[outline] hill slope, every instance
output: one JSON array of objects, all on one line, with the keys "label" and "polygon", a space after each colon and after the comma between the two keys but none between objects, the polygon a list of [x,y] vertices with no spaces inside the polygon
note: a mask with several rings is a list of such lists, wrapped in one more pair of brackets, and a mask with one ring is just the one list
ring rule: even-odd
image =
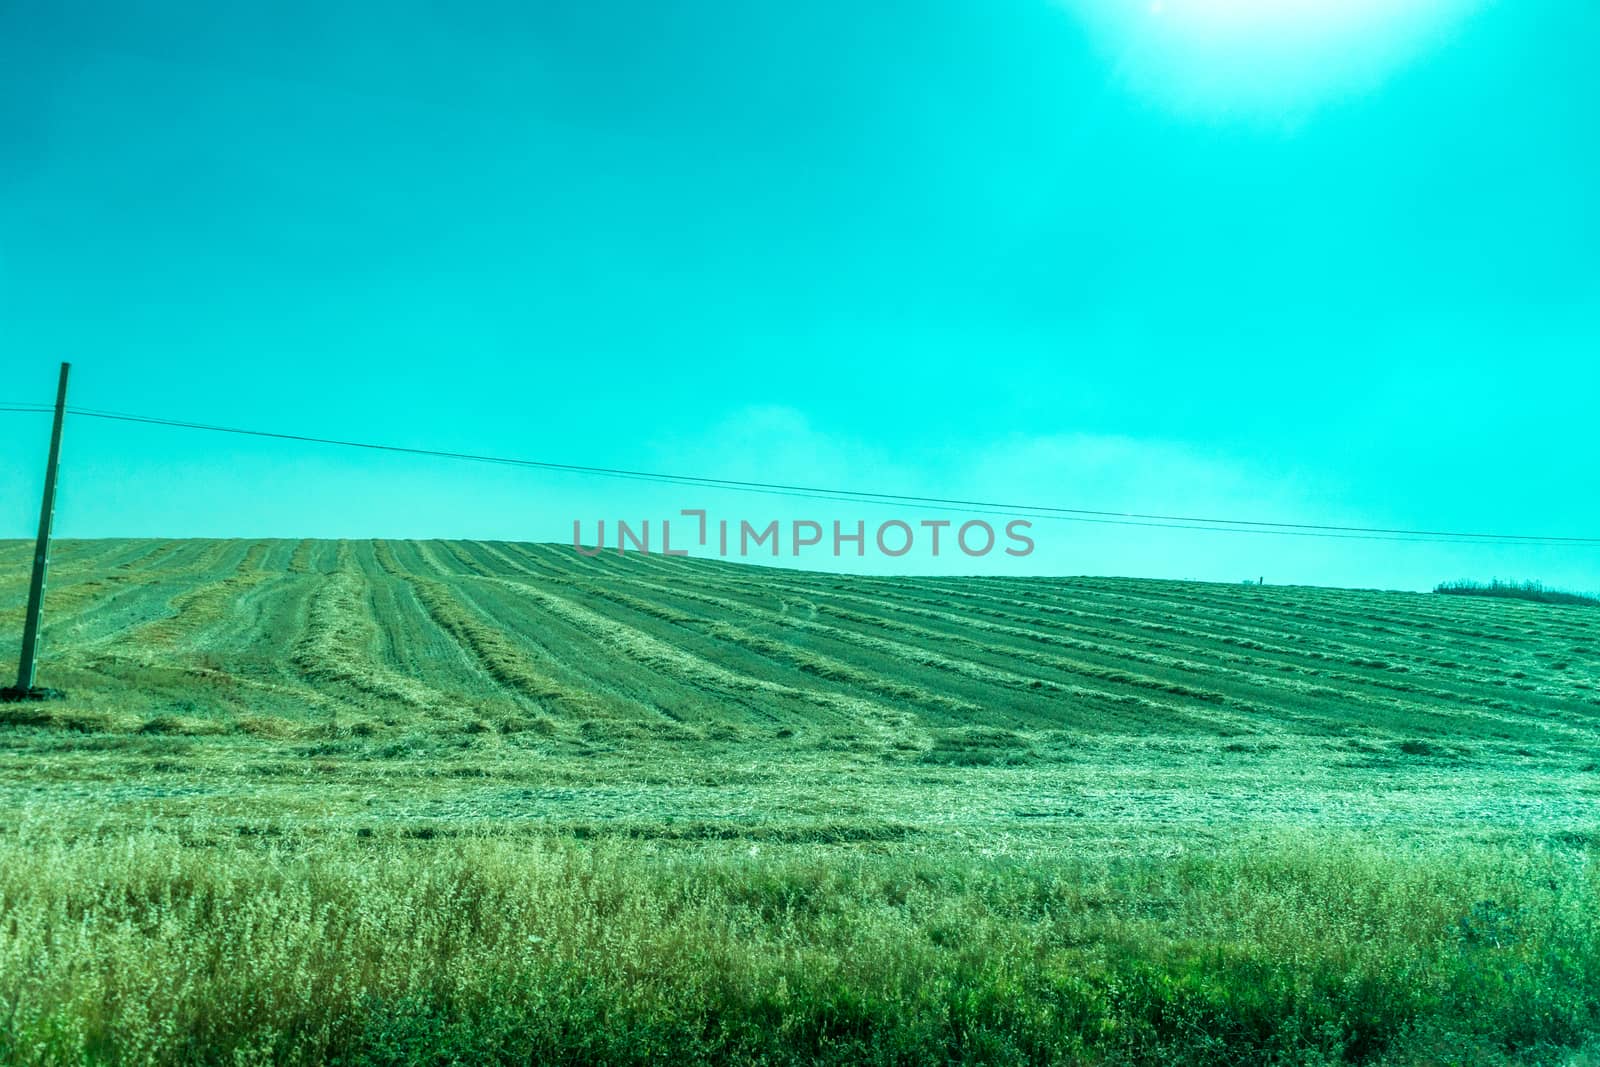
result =
[{"label": "hill slope", "polygon": [[[205,716],[270,712],[312,719],[337,707],[434,714],[539,713],[560,722],[619,721],[672,731],[675,724],[836,725],[897,735],[955,726],[1104,733],[1237,736],[1273,731],[1494,740],[1592,739],[1600,702],[1600,622],[1583,613],[1518,604],[1480,604],[1409,594],[1103,579],[855,578],[644,556],[581,558],[565,547],[487,542],[64,541],[57,550],[47,605],[44,664],[51,680],[86,696],[111,695],[127,682],[157,682]],[[27,545],[3,547],[5,632],[14,633],[25,591]]]},{"label": "hill slope", "polygon": [[[1444,827],[1587,826],[1600,728],[1600,621],[1581,609],[1391,593],[1106,579],[860,578],[645,556],[581,558],[568,547],[494,542],[270,541],[63,541],[52,571],[41,678],[72,693],[67,703],[1,708],[17,790],[42,790],[37,762],[99,734],[97,764],[48,762],[65,797],[80,797],[83,775],[130,779],[130,812],[154,789],[166,810],[193,812],[248,794],[257,814],[348,800],[332,783],[414,782],[413,791],[383,791],[360,814],[401,819],[527,817],[562,825],[734,823],[739,834],[758,822],[857,835],[978,821],[999,832],[1043,833],[1215,827],[1219,820],[1355,824],[1402,822]],[[19,627],[28,545],[0,544],[5,641]],[[509,783],[563,787],[585,786],[573,795],[499,789]],[[84,803],[122,803],[117,790]]]}]

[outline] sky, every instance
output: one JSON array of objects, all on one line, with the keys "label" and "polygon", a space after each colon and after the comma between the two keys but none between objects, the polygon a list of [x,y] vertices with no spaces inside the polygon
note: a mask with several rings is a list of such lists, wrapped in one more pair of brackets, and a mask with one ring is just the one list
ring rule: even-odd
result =
[{"label": "sky", "polygon": [[[805,4],[728,2],[135,4],[10,0],[0,13],[0,403],[51,401],[59,361],[73,362],[73,405],[274,431],[598,466],[1062,508],[1406,529],[1600,537],[1595,411],[1600,394],[1600,65],[1600,7],[1564,0],[828,0]],[[736,522],[967,520],[966,514],[763,496],[68,417],[57,519],[58,536],[468,537],[592,541],[598,520],[656,523],[693,507]],[[779,556],[778,564],[885,573],[1099,574],[1409,588],[1460,577],[1530,579],[1600,590],[1600,547],[1493,546],[1279,536],[1037,520],[1031,555],[904,554]],[[46,416],[0,412],[0,537],[32,536],[49,429]]]}]

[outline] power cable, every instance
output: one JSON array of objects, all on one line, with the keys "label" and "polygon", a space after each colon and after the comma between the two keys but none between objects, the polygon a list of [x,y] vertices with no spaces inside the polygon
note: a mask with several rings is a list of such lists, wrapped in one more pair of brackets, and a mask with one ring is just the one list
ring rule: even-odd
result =
[{"label": "power cable", "polygon": [[[1600,546],[1600,538],[1367,527],[1113,511],[889,493],[663,473],[339,439],[292,433],[229,427],[115,411],[69,407],[67,412],[87,418],[367,450],[680,485],[837,502],[890,504],[922,510],[952,510],[1016,516],[1135,527],[1422,543],[1497,544],[1552,547]],[[0,405],[0,412],[48,412],[53,408],[41,405]]]}]

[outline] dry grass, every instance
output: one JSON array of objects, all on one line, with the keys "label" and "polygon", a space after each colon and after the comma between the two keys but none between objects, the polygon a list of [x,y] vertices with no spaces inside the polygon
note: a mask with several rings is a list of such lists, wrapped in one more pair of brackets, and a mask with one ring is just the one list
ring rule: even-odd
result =
[{"label": "dry grass", "polygon": [[1176,1063],[1432,1061],[1427,1049],[1447,1039],[1461,1062],[1507,1063],[1506,1043],[1551,1054],[1593,1032],[1600,995],[1600,884],[1585,854],[1375,847],[1357,840],[1286,836],[1197,858],[1105,860],[1061,855],[1004,859],[688,848],[644,851],[624,841],[466,839],[447,843],[397,839],[206,844],[207,827],[191,825],[184,836],[68,837],[25,824],[1,841],[0,1059],[12,1064],[702,1062],[835,1063]]}]

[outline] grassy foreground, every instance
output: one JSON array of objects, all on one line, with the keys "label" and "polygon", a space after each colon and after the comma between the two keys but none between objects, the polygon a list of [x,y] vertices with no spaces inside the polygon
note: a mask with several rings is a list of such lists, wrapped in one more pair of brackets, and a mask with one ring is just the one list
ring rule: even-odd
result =
[{"label": "grassy foreground", "polygon": [[[0,1064],[188,1064],[891,1063],[1594,1065],[1600,1054],[1600,617],[1590,608],[1469,597],[1106,579],[849,578],[657,558],[581,558],[567,548],[498,542],[64,541],[53,571],[42,676],[70,700],[0,707]],[[0,649],[18,632],[29,545],[0,542]]]},{"label": "grassy foreground", "polygon": [[8,1063],[885,1063],[976,1062],[1085,1063],[1488,1063],[1560,1061],[1600,1023],[1600,877],[1584,853],[1477,847],[1384,846],[1343,838],[1277,837],[1200,855],[1104,857],[822,853],[738,847],[657,850],[625,842],[488,838],[220,848],[153,832],[86,843],[26,825],[1,846],[0,1059]]}]

